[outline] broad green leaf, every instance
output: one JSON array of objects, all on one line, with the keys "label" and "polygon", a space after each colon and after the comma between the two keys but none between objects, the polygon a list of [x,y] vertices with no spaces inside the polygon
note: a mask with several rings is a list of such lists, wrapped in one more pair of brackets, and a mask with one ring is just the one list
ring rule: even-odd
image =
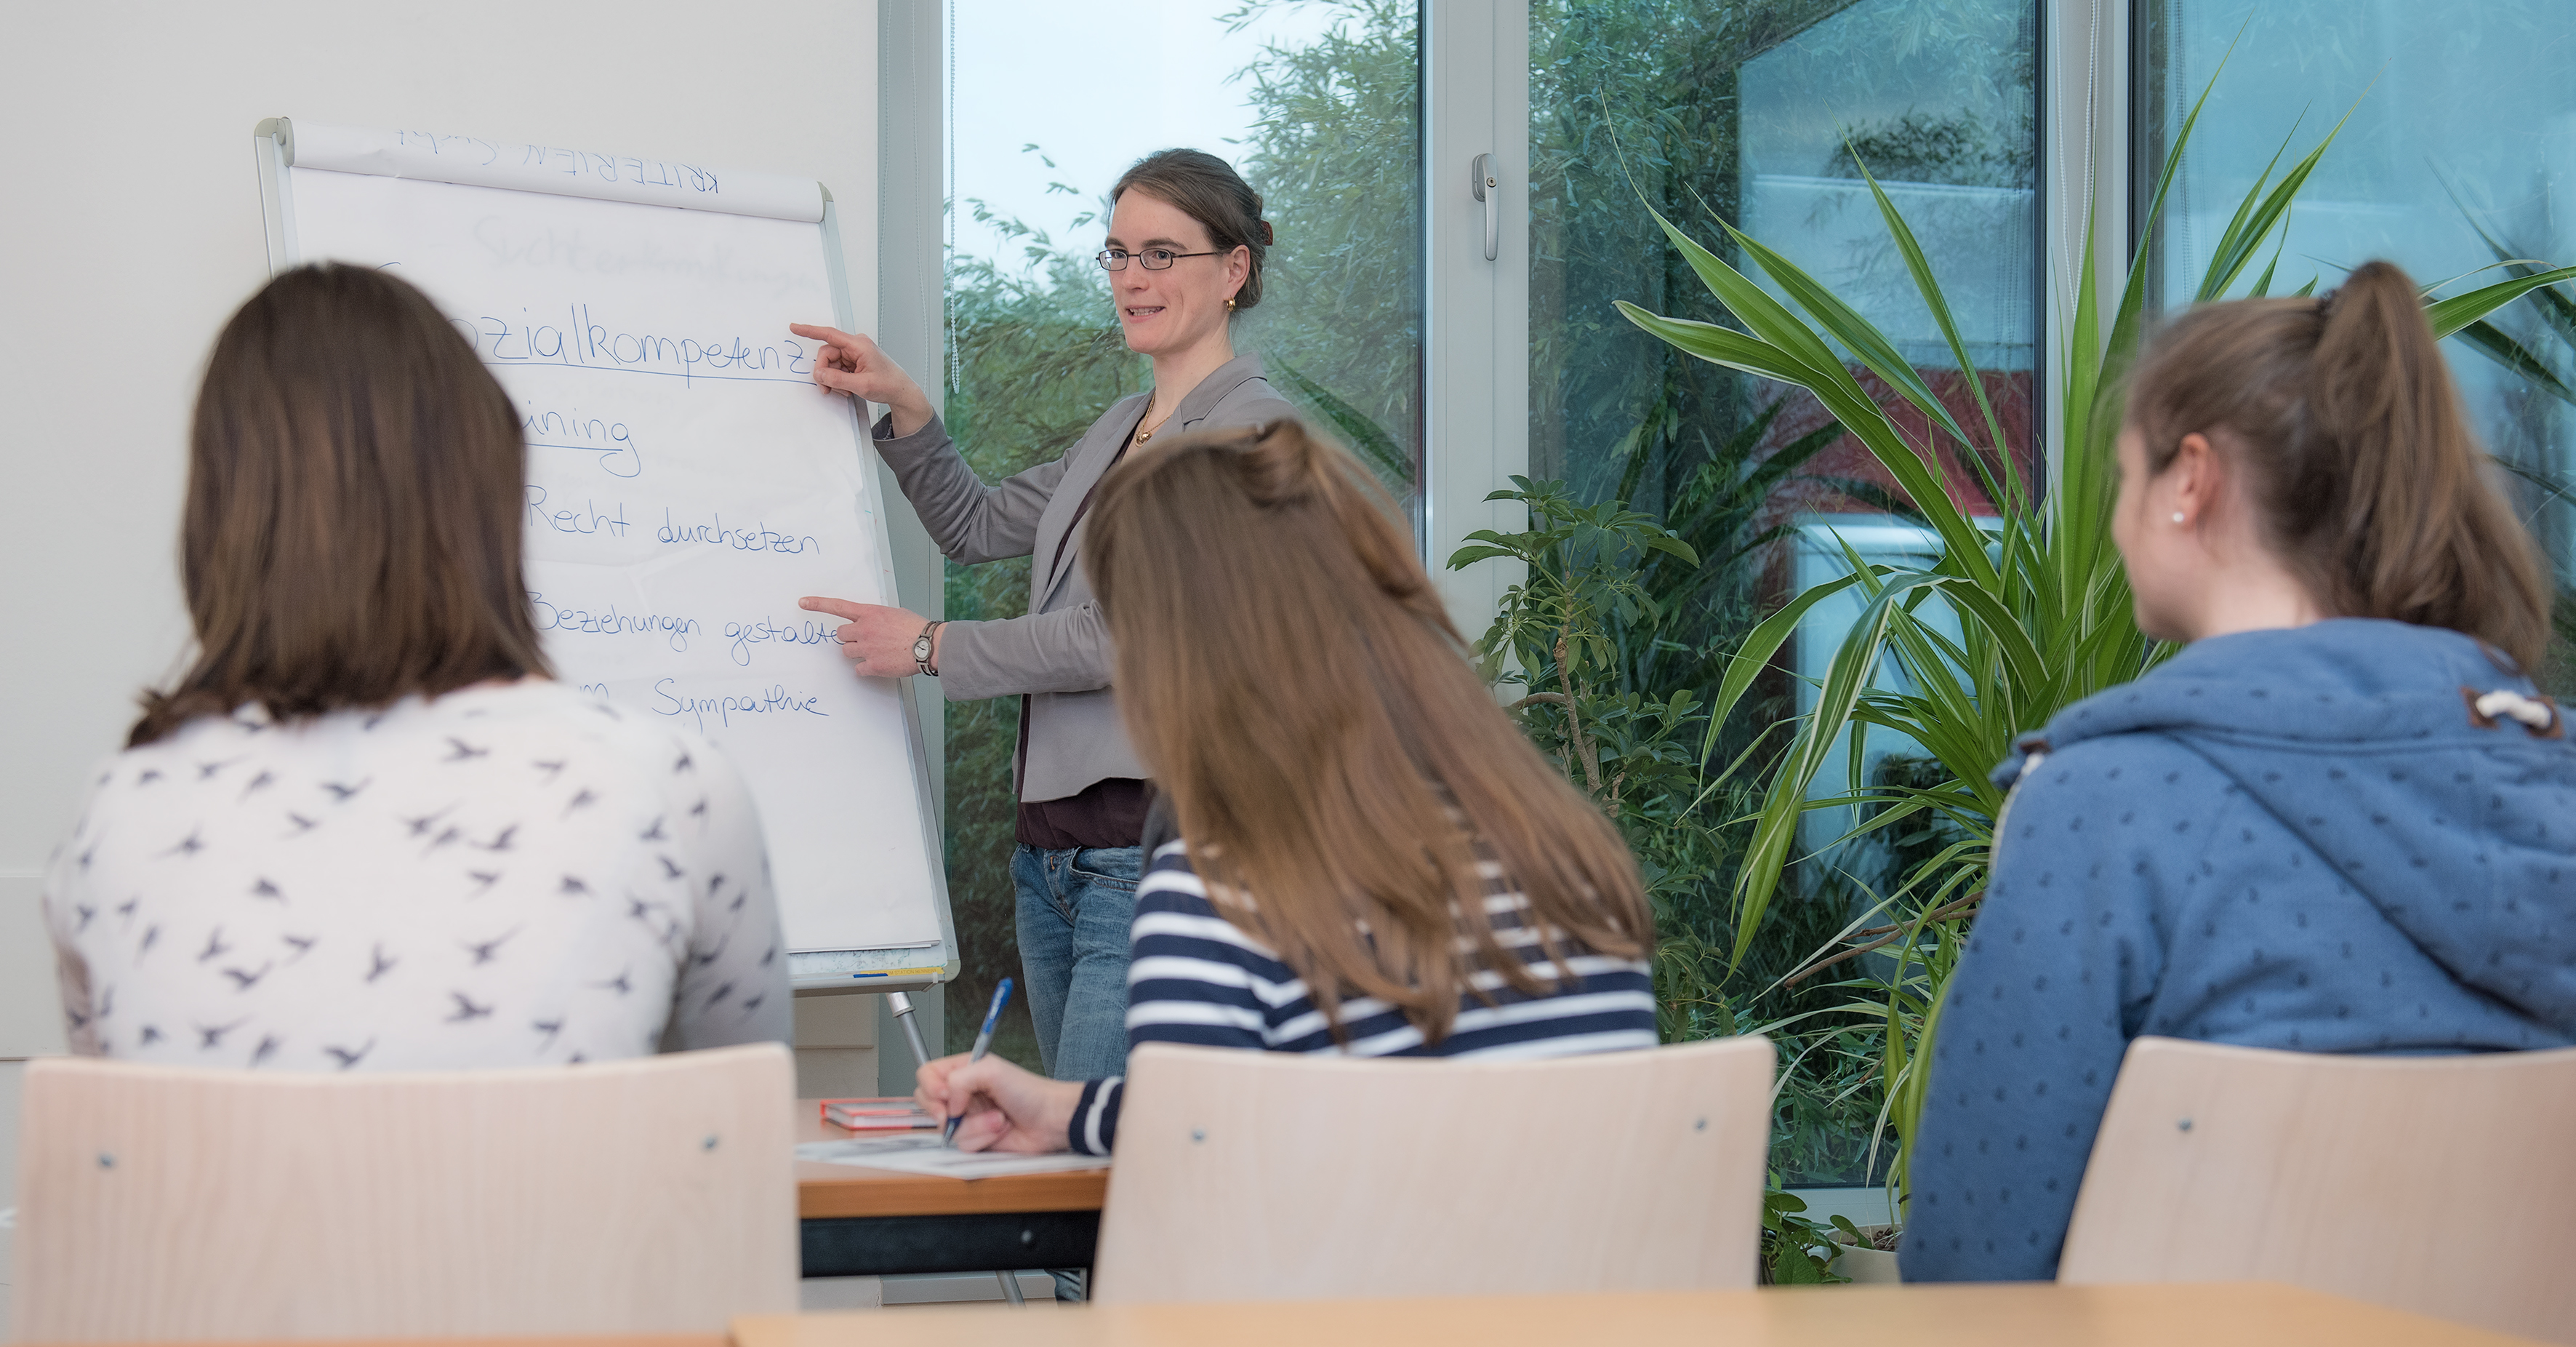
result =
[{"label": "broad green leaf", "polygon": [[1488,546],[1462,547],[1451,555],[1446,562],[1447,569],[1458,570],[1479,561],[1499,557],[1513,557],[1519,555],[1510,548]]},{"label": "broad green leaf", "polygon": [[1653,550],[1670,554],[1693,566],[1699,565],[1698,553],[1683,540],[1668,534],[1647,539],[1645,546]]},{"label": "broad green leaf", "polygon": [[1781,254],[1755,240],[1721,218],[1718,223],[1746,254],[1863,364],[1926,416],[1933,425],[1963,445],[1973,443],[1910,363],[1876,326]]},{"label": "broad green leaf", "polygon": [[2018,680],[2026,687],[2038,687],[2049,681],[2048,667],[2019,619],[1989,592],[1968,584],[1947,581],[1940,588],[1943,597],[1976,623],[2000,648]]},{"label": "broad green leaf", "polygon": [[1742,322],[1752,335],[1783,350],[1821,377],[1837,375],[1850,382],[1840,356],[1807,326],[1766,291],[1683,233],[1649,205],[1647,210],[1713,296]]},{"label": "broad green leaf", "polygon": [[2576,393],[2541,359],[2524,345],[2481,318],[2461,328],[2454,334],[2471,347],[2562,402],[2576,406]]},{"label": "broad green leaf", "polygon": [[2359,99],[2321,140],[2267,195],[2260,180],[2246,201],[2249,206],[2258,194],[2262,202],[2249,211],[2240,205],[2241,229],[2232,224],[2213,256],[2198,296],[2202,301],[2221,298],[2258,251],[2264,238],[2287,217],[2292,203],[2360,103]]},{"label": "broad green leaf", "polygon": [[1382,481],[1394,484],[1408,484],[1417,476],[1412,454],[1374,420],[1284,360],[1273,357],[1269,365],[1280,372],[1293,391],[1319,411],[1359,453]]},{"label": "broad green leaf", "polygon": [[1990,436],[1988,445],[2001,455],[2016,499],[2021,491],[2001,423],[1990,403],[1944,295],[1911,228],[1847,140],[1846,147],[1862,175],[1922,297],[1938,325],[1974,395]]},{"label": "broad green leaf", "polygon": [[2427,307],[2426,316],[2437,339],[2447,337],[2529,292],[2576,278],[2576,267],[2563,267],[2484,286],[2458,296],[2437,301]]},{"label": "broad green leaf", "polygon": [[2296,123],[2241,200],[2214,248],[2212,263],[2205,272],[2201,288],[2195,299],[2202,303],[2222,297],[2229,278],[2222,278],[2222,270],[2226,260],[2255,245],[2269,232],[2268,221],[2263,233],[2248,238],[2251,223],[2265,198],[2266,189],[2272,185],[2272,173],[2296,136]]},{"label": "broad green leaf", "polygon": [[1877,668],[1891,614],[1908,595],[1939,580],[1933,575],[1917,573],[1896,578],[1874,595],[1833,656],[1813,711],[1776,769],[1772,787],[1740,866],[1736,887],[1737,937],[1729,966],[1739,964],[1756,935],[1787,860],[1809,784],[1848,726],[1853,707]]},{"label": "broad green leaf", "polygon": [[1710,708],[1709,730],[1700,756],[1703,766],[1714,749],[1718,734],[1733,707],[1809,610],[1819,603],[1858,582],[1859,575],[1847,575],[1810,587],[1755,627],[1744,639],[1733,655]]},{"label": "broad green leaf", "polygon": [[2271,257],[2249,291],[2249,297],[2260,298],[2267,296],[2280,257],[2286,246],[2289,229],[2286,219]]},{"label": "broad green leaf", "polygon": [[[2531,293],[2545,320],[2562,341],[2576,348],[2576,301],[2553,287],[2543,287]],[[2506,265],[2518,276],[2527,276],[2549,268],[2545,264],[2516,258],[2500,239],[2493,235],[2446,182],[2445,186],[2463,217],[2478,234],[2501,264]]]},{"label": "broad green leaf", "polygon": [[1706,323],[1660,317],[1622,300],[1615,305],[1631,322],[1680,349],[1714,363],[1794,384],[1816,395],[1830,413],[1868,447],[1967,568],[1985,584],[1996,579],[1984,551],[1982,534],[1949,498],[1945,486],[1934,469],[1896,432],[1886,413],[1868,400],[1837,362],[1829,372],[1819,370],[1776,345],[1756,337]]}]

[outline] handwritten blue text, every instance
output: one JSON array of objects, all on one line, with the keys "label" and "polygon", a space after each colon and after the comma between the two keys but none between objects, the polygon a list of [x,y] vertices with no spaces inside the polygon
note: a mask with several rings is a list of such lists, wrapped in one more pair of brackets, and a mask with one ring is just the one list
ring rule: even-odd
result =
[{"label": "handwritten blue text", "polygon": [[651,709],[666,716],[692,715],[703,733],[706,714],[716,714],[720,726],[730,727],[730,717],[735,714],[754,715],[800,713],[828,717],[829,713],[818,708],[819,696],[797,696],[778,684],[762,693],[711,697],[699,697],[672,691],[677,679],[663,678],[654,685],[657,703]]}]

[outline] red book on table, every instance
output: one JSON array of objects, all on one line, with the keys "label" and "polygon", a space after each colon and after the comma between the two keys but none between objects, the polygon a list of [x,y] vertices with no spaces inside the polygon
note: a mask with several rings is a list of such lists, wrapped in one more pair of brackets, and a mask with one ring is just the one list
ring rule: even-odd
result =
[{"label": "red book on table", "polygon": [[923,1110],[909,1097],[832,1099],[820,1101],[822,1121],[846,1130],[862,1132],[918,1130],[936,1127],[940,1122]]}]

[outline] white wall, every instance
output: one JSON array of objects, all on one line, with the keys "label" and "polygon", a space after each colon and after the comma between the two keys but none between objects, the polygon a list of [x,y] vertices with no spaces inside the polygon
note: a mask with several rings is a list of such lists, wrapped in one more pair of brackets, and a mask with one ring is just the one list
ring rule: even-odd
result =
[{"label": "white wall", "polygon": [[45,990],[25,987],[38,874],[73,817],[85,768],[120,742],[138,688],[171,672],[188,635],[174,564],[188,409],[207,348],[228,313],[266,278],[250,131],[272,115],[580,146],[818,178],[837,196],[855,312],[872,327],[876,308],[877,57],[875,0],[815,4],[445,0],[432,6],[336,1],[51,3],[0,0],[0,125],[12,141],[0,216],[0,494],[12,516],[0,538],[0,976],[0,1059],[58,1047]]}]

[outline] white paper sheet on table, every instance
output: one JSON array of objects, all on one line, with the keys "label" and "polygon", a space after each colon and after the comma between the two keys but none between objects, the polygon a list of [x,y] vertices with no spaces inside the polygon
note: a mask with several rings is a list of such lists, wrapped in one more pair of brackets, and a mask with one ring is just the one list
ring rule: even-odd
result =
[{"label": "white paper sheet on table", "polygon": [[938,1137],[901,1136],[804,1143],[795,1147],[798,1160],[849,1165],[963,1179],[1107,1168],[1111,1158],[1065,1153],[1030,1155],[959,1151],[946,1147]]}]

